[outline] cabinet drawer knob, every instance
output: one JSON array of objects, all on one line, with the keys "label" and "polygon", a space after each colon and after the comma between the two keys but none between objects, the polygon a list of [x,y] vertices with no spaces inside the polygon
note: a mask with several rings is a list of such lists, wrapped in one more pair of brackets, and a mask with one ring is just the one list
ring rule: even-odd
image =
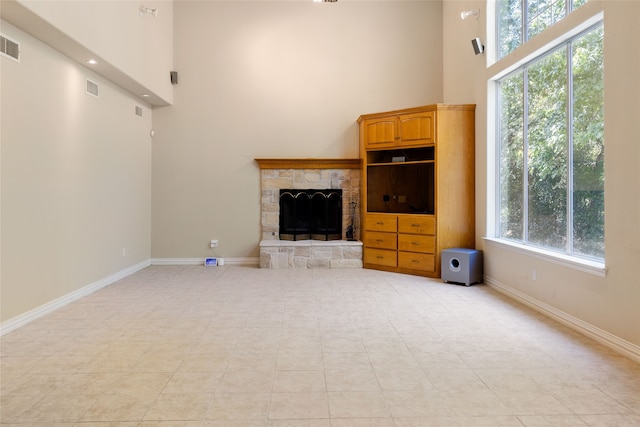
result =
[{"label": "cabinet drawer knob", "polygon": [[376,222],[377,225],[384,225],[384,222]]},{"label": "cabinet drawer knob", "polygon": [[417,246],[421,245],[420,244],[419,242],[414,242],[416,241],[412,242],[412,245]]},{"label": "cabinet drawer knob", "polygon": [[380,259],[384,259],[384,256],[379,255],[375,258]]},{"label": "cabinet drawer knob", "polygon": [[376,239],[377,244],[378,243],[381,243],[385,240],[381,239]]},{"label": "cabinet drawer knob", "polygon": [[420,226],[420,224],[411,224],[411,227],[414,227],[419,228]]},{"label": "cabinet drawer knob", "polygon": [[418,264],[421,262],[418,260],[414,260],[416,259],[412,260],[412,263]]}]

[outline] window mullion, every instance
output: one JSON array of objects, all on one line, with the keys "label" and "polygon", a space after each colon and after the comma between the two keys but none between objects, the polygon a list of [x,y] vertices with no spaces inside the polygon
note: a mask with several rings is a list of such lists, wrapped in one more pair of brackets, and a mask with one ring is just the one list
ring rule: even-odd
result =
[{"label": "window mullion", "polygon": [[528,31],[529,27],[528,20],[528,0],[523,0],[521,1],[522,13],[522,28],[521,43],[524,44],[528,39]]},{"label": "window mullion", "polygon": [[573,114],[574,110],[573,81],[573,43],[568,43],[566,52],[567,58],[567,149],[567,202],[566,206],[567,212],[567,242],[566,249],[569,254],[574,254],[574,244],[573,240],[574,232],[573,210],[574,164],[573,135]]},{"label": "window mullion", "polygon": [[528,131],[528,116],[529,112],[528,93],[528,71],[526,67],[523,71],[523,219],[523,239],[524,243],[529,243],[529,182],[528,178],[529,174],[528,170],[529,165]]}]

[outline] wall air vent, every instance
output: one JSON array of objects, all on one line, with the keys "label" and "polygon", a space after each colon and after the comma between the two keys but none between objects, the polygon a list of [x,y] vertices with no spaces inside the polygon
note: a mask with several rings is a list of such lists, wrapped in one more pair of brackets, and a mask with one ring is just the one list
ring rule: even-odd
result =
[{"label": "wall air vent", "polygon": [[10,39],[5,36],[0,34],[0,52],[2,56],[6,56],[19,62],[20,58],[20,44]]},{"label": "wall air vent", "polygon": [[99,84],[88,79],[86,81],[86,93],[93,96],[98,97],[99,95]]},{"label": "wall air vent", "polygon": [[136,116],[141,117],[143,117],[143,110],[141,106],[136,105],[135,108],[135,112]]}]

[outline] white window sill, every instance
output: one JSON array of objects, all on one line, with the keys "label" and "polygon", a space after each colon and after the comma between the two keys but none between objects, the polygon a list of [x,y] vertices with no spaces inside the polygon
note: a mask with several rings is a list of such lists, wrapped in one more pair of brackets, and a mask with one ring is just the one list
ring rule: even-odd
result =
[{"label": "white window sill", "polygon": [[566,267],[572,269],[594,275],[600,277],[606,277],[607,270],[605,264],[600,262],[588,260],[558,253],[530,246],[528,246],[496,238],[484,237],[483,240],[492,246],[508,250],[530,256]]}]

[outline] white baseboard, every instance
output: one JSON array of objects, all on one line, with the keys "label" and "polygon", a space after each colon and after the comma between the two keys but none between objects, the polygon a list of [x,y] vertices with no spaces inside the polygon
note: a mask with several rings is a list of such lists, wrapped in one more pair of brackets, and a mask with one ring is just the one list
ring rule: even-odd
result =
[{"label": "white baseboard", "polygon": [[4,335],[52,312],[71,303],[91,294],[124,278],[150,265],[150,261],[146,260],[137,264],[115,273],[47,303],[6,321],[0,324],[0,336]]},{"label": "white baseboard", "polygon": [[485,276],[485,283],[497,291],[506,295],[520,302],[537,311],[542,313],[567,326],[593,339],[617,352],[626,356],[637,362],[640,362],[640,346],[636,345],[605,331],[582,320],[557,309],[552,306],[523,293],[490,277]]},{"label": "white baseboard", "polygon": [[[151,265],[204,265],[205,258],[153,258],[151,261]],[[234,266],[257,267],[259,266],[259,257],[242,257],[228,258],[224,257],[224,266]]]}]

